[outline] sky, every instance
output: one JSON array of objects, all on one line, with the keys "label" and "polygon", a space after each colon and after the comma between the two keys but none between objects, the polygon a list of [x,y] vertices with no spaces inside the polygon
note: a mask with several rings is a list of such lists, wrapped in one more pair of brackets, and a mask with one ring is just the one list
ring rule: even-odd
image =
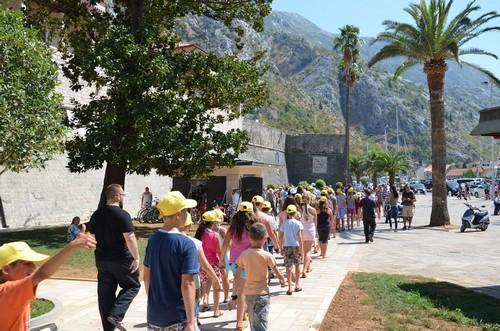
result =
[{"label": "sky", "polygon": [[[347,24],[359,26],[361,37],[374,37],[384,30],[383,21],[387,19],[403,22],[411,22],[411,18],[403,9],[412,1],[408,0],[273,0],[273,10],[290,12],[299,14],[311,21],[324,30],[338,34],[339,28]],[[500,31],[487,33],[475,40],[468,43],[464,47],[476,47],[494,53],[500,57]],[[479,65],[492,72],[500,79],[500,60],[485,56],[463,57],[467,61]],[[500,12],[500,0],[477,0],[476,4],[482,9],[472,16],[474,18],[489,11],[495,11]],[[455,0],[452,9],[452,17],[466,6],[469,0]],[[500,26],[500,17],[490,22],[489,26]]]}]

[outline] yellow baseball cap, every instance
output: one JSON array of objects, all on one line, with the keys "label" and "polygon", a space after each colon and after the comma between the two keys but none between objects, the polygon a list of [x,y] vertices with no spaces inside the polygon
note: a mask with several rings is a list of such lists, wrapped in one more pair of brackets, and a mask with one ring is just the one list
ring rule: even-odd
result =
[{"label": "yellow baseball cap", "polygon": [[184,226],[186,227],[191,225],[194,224],[192,220],[192,218],[189,212],[187,215],[187,216]]},{"label": "yellow baseball cap", "polygon": [[326,190],[322,190],[321,193],[321,195],[326,196],[328,195],[328,191]]},{"label": "yellow baseball cap", "polygon": [[343,193],[341,189],[337,189],[336,193],[338,194],[342,194]]},{"label": "yellow baseball cap", "polygon": [[244,212],[253,212],[253,207],[252,203],[245,201],[240,203],[238,210]]},{"label": "yellow baseball cap", "polygon": [[321,198],[320,196],[319,202],[327,202],[327,197],[323,196]]},{"label": "yellow baseball cap", "polygon": [[215,211],[213,210],[212,210],[205,212],[202,216],[202,220],[205,222],[216,222],[220,221],[219,217]]},{"label": "yellow baseball cap", "polygon": [[185,209],[189,208],[193,208],[197,206],[196,200],[190,199],[186,199],[182,193],[178,191],[171,191],[165,195],[161,198],[156,206],[160,213],[160,216],[170,216],[175,214]]},{"label": "yellow baseball cap", "polygon": [[297,193],[297,195],[296,193],[294,197],[295,201],[296,201],[300,204],[301,204],[303,203],[303,199],[301,194]]},{"label": "yellow baseball cap", "polygon": [[352,187],[348,189],[348,193],[350,193],[354,192],[354,187],[353,189]]},{"label": "yellow baseball cap", "polygon": [[264,201],[262,208],[264,208],[271,209],[272,207],[271,208],[271,203],[268,201]]},{"label": "yellow baseball cap", "polygon": [[257,203],[264,203],[264,201],[265,201],[263,197],[259,195],[255,195],[252,199],[252,202]]},{"label": "yellow baseball cap", "polygon": [[287,206],[286,212],[289,213],[293,213],[297,212],[297,207],[295,205],[291,204],[292,205]]},{"label": "yellow baseball cap", "polygon": [[226,216],[224,212],[221,209],[217,208],[213,210],[213,211],[217,214],[218,218],[222,218]]},{"label": "yellow baseball cap", "polygon": [[31,262],[40,263],[45,261],[49,259],[48,255],[38,253],[31,249],[27,243],[23,242],[10,242],[0,246],[0,267],[4,266],[19,260],[27,261]]}]

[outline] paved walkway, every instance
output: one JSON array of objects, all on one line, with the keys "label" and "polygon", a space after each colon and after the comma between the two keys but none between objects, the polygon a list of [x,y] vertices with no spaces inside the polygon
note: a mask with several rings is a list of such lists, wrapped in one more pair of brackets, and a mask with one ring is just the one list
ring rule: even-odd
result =
[{"label": "paved walkway", "polygon": [[[270,330],[281,331],[317,330],[332,299],[348,271],[369,271],[405,274],[416,274],[453,282],[499,297],[500,293],[498,270],[500,270],[500,247],[497,242],[500,235],[500,216],[492,217],[492,223],[486,232],[469,231],[460,234],[458,228],[449,230],[424,228],[429,219],[431,201],[430,194],[426,196],[418,196],[415,229],[410,231],[389,232],[387,224],[378,224],[374,244],[364,245],[362,229],[341,233],[331,242],[327,259],[323,260],[315,258],[313,264],[313,271],[301,284],[304,290],[287,297],[284,290],[274,280],[271,290]],[[60,280],[53,279],[43,283],[40,287],[38,293],[40,297],[54,298],[61,302],[62,312],[56,322],[61,330],[101,330],[97,305],[96,282]],[[127,314],[124,323],[129,330],[145,330],[146,308],[147,297],[142,289]],[[235,328],[235,311],[228,312],[222,304],[224,315],[217,319],[211,317],[212,312],[201,313],[202,330],[230,330]],[[454,198],[449,201],[450,211],[453,223],[458,224],[465,207],[462,202]],[[476,205],[483,204],[484,200],[473,199]]]},{"label": "paved walkway", "polygon": [[[349,245],[350,239],[337,238],[330,246],[329,256],[324,260],[314,256],[313,271],[306,279],[301,279],[301,286],[304,290],[291,296],[285,295],[286,289],[281,288],[276,280],[272,281],[271,292],[270,330],[281,331],[293,331],[314,330],[318,329],[331,301],[349,269],[355,258],[356,245]],[[62,311],[56,322],[60,330],[102,330],[97,305],[96,281],[78,281],[51,279],[41,284],[38,291],[38,297],[53,298],[61,303]],[[129,330],[145,330],[146,310],[147,298],[142,288],[140,293],[133,302],[125,318],[124,323]],[[226,311],[226,305],[222,305],[223,316],[217,319],[212,318],[212,311],[201,314],[200,320],[202,324],[201,330],[233,330],[235,326],[236,315],[235,311]],[[282,258],[278,257],[278,263],[282,263]],[[281,265],[280,269],[284,269]]]}]

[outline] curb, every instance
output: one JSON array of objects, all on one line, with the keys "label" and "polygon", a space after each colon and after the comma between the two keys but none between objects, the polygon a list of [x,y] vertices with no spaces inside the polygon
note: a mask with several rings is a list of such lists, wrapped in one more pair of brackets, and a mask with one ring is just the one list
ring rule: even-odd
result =
[{"label": "curb", "polygon": [[46,330],[57,330],[57,327],[55,323],[56,319],[62,311],[62,306],[61,302],[54,298],[50,297],[46,297],[42,298],[50,301],[54,304],[54,308],[47,313],[42,315],[35,318],[30,319],[29,324],[31,331]]}]

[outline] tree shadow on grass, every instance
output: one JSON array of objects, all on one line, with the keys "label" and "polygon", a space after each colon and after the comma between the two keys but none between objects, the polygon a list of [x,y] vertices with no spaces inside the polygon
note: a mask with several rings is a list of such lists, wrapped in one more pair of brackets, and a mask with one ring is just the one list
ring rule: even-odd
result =
[{"label": "tree shadow on grass", "polygon": [[407,292],[416,292],[431,301],[435,307],[447,309],[453,311],[460,310],[465,317],[484,323],[496,324],[500,324],[500,300],[485,294],[477,293],[469,289],[447,282],[424,282],[420,283],[407,283],[398,285],[400,289]]},{"label": "tree shadow on grass", "polygon": [[55,228],[51,228],[26,230],[13,232],[7,232],[3,233],[0,237],[0,244],[17,241],[23,241],[34,247],[39,246],[44,246],[50,249],[59,249],[63,247],[66,243],[67,237],[67,227],[57,227]]}]

